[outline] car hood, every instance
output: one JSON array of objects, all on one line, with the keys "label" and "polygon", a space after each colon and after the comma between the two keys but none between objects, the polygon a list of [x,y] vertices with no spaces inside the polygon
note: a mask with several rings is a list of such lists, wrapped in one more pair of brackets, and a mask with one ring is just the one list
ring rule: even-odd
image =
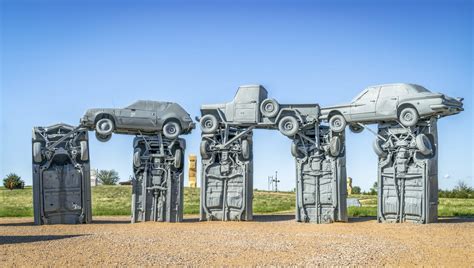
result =
[{"label": "car hood", "polygon": [[201,105],[201,110],[211,110],[222,109],[226,107],[226,104],[204,104],[206,105]]}]

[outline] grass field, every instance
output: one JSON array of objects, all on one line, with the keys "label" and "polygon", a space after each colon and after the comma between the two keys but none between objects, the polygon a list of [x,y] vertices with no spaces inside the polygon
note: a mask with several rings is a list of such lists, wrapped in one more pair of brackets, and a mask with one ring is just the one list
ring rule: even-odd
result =
[{"label": "grass field", "polygon": [[[92,209],[93,215],[131,215],[131,186],[99,186],[97,187],[92,187]],[[27,187],[22,190],[15,190],[11,191],[1,187],[0,190],[0,217],[24,217],[33,216],[32,193],[32,187]],[[253,205],[254,213],[272,213],[289,212],[293,213],[295,208],[295,193],[291,192],[278,192],[254,191],[254,201]],[[439,216],[453,216],[474,217],[474,199],[454,199],[440,198],[438,209]],[[351,196],[359,199],[362,205],[360,208],[351,207],[348,211],[350,217],[367,216],[376,216],[377,199],[376,196],[364,195]],[[199,189],[195,188],[185,188],[184,209],[184,214],[199,214]]]}]

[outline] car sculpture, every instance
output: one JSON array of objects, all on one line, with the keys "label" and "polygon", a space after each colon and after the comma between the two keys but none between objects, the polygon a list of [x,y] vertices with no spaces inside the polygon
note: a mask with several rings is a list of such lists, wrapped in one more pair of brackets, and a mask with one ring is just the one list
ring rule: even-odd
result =
[{"label": "car sculpture", "polygon": [[200,123],[203,134],[217,133],[218,127],[224,125],[238,127],[254,127],[268,129],[278,128],[281,133],[290,137],[295,135],[301,129],[314,126],[318,119],[319,107],[317,104],[280,104],[274,99],[268,98],[266,89],[260,85],[248,85],[244,86],[240,86],[234,98],[231,102],[221,104],[201,105],[201,111],[202,117],[197,119]]},{"label": "car sculpture", "polygon": [[463,110],[463,98],[452,98],[439,93],[433,93],[421,86],[413,84],[398,83],[372,86],[365,89],[348,104],[322,108],[320,119],[329,121],[329,125],[334,132],[342,132],[348,122],[350,130],[357,133],[362,131],[363,127],[357,123],[366,124],[398,120],[404,127],[410,127],[415,126],[419,119],[436,116],[441,117],[459,113]]},{"label": "car sculpture", "polygon": [[95,131],[96,136],[99,141],[105,142],[109,140],[113,132],[125,134],[146,134],[148,135],[162,132],[165,137],[171,139],[175,139],[181,134],[185,134],[190,133],[195,126],[189,114],[179,105],[175,103],[145,100],[140,100],[122,109],[106,108],[88,109],[81,120],[81,125]]}]

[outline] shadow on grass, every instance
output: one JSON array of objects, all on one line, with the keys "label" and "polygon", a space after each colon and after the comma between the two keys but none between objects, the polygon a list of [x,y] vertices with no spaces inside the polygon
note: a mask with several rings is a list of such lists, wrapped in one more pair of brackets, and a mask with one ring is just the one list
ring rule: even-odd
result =
[{"label": "shadow on grass", "polygon": [[85,235],[34,235],[32,236],[0,236],[0,245],[12,244],[27,243],[37,242],[48,241],[63,239],[65,239],[83,236]]}]

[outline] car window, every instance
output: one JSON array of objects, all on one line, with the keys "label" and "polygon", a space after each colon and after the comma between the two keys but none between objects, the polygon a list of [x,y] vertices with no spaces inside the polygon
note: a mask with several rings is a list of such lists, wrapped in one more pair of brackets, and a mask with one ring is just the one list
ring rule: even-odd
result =
[{"label": "car window", "polygon": [[370,88],[356,100],[358,101],[356,102],[363,102],[372,100],[376,100],[378,96],[378,88]]},{"label": "car window", "polygon": [[408,91],[406,87],[405,86],[395,85],[390,85],[388,86],[383,86],[380,91],[380,99],[394,96],[403,96],[408,94]]}]

